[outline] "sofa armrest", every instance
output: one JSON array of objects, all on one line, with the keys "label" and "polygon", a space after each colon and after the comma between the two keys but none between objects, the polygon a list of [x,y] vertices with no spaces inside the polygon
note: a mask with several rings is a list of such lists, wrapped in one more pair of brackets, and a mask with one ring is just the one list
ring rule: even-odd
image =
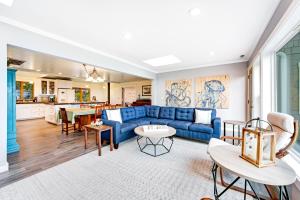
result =
[{"label": "sofa armrest", "polygon": [[221,119],[217,117],[218,118],[215,118],[212,122],[213,132],[213,136],[211,137],[216,138],[220,138],[221,132]]},{"label": "sofa armrest", "polygon": [[120,122],[111,120],[103,119],[102,120],[103,124],[106,125],[113,127],[113,138],[114,144],[118,144],[118,138],[120,134],[120,130],[121,124]]}]

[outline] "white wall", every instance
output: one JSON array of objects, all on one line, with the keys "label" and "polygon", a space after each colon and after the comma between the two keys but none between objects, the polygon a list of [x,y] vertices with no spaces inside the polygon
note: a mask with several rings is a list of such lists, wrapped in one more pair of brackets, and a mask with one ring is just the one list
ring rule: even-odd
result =
[{"label": "white wall", "polygon": [[[158,74],[155,83],[155,87],[157,91],[156,101],[158,105],[165,106],[165,80],[171,80],[192,79],[193,81],[192,88],[193,94],[195,94],[195,79],[199,77],[204,77],[218,75],[224,75],[226,74],[230,76],[229,95],[229,109],[218,109],[217,114],[223,120],[229,119],[238,120],[246,120],[246,100],[247,66],[247,62],[242,62],[244,63],[239,63],[223,65],[211,67],[186,70]],[[194,95],[192,95],[192,107],[194,107]]]},{"label": "white wall", "polygon": [[[8,170],[7,155],[7,95],[0,95],[0,111],[1,109],[0,116],[0,120],[1,118],[0,125],[0,173]],[[0,89],[2,93],[3,94],[7,94],[7,68],[6,64],[7,60],[7,49],[6,42],[0,40]]]},{"label": "white wall", "polygon": [[122,83],[111,83],[111,104],[121,104],[122,102],[122,88],[134,88],[136,91],[136,99],[138,99],[138,95],[140,95],[140,98],[143,99],[150,99],[153,97],[151,96],[142,96],[142,86],[145,85],[152,85],[152,84],[151,80],[145,80],[143,81],[126,82]]}]

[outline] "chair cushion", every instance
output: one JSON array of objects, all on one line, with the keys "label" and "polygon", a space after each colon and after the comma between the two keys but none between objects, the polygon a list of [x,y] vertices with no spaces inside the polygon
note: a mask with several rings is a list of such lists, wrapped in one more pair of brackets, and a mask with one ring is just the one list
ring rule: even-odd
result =
[{"label": "chair cushion", "polygon": [[196,123],[194,123],[190,125],[189,128],[190,131],[202,132],[204,133],[213,134],[213,127],[212,129],[211,125],[207,125]]},{"label": "chair cushion", "polygon": [[164,119],[169,119],[174,120],[175,118],[175,108],[173,107],[161,107],[160,110],[159,114],[159,118]]},{"label": "chair cushion", "polygon": [[272,124],[272,126],[276,126],[281,129],[285,131],[290,133],[294,133],[294,117],[290,115],[282,113],[273,112],[268,114],[267,118],[270,124]]},{"label": "chair cushion", "polygon": [[129,107],[127,108],[121,108],[121,113],[123,122],[127,121],[131,119],[135,119],[136,117],[135,113],[135,109],[133,107]]},{"label": "chair cushion", "polygon": [[124,123],[122,124],[121,124],[120,128],[120,132],[123,133],[131,131],[139,125],[132,123]]},{"label": "chair cushion", "polygon": [[174,127],[172,128],[179,129],[188,130],[188,127],[193,123],[188,121],[182,121],[176,120],[171,122],[167,125],[172,127]]},{"label": "chair cushion", "polygon": [[131,123],[133,123],[139,125],[137,126],[145,125],[149,125],[150,124],[150,120],[147,118],[141,118],[137,119],[133,119],[126,122]]},{"label": "chair cushion", "polygon": [[145,106],[146,110],[146,116],[149,117],[158,118],[160,107],[158,106]]},{"label": "chair cushion", "polygon": [[194,109],[192,108],[176,108],[176,112],[175,119],[178,120],[190,121],[194,121]]},{"label": "chair cushion", "polygon": [[139,118],[146,117],[146,110],[144,106],[136,106],[138,107],[134,107],[135,111],[136,118]]},{"label": "chair cushion", "polygon": [[164,125],[168,125],[169,123],[174,121],[175,120],[165,119],[157,119],[153,118],[155,119],[151,120],[151,124]]}]

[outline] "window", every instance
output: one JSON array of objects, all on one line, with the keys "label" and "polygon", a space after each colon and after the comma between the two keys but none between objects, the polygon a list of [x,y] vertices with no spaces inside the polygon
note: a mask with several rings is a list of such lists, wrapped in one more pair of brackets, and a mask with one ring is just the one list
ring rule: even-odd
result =
[{"label": "window", "polygon": [[[280,112],[287,113],[291,115],[299,121],[300,117],[300,58],[300,32],[296,35],[276,53],[276,76],[277,84],[276,91],[277,95],[276,102],[277,111]],[[297,143],[294,147],[300,154],[300,137],[297,138]]]},{"label": "window", "polygon": [[30,82],[16,81],[16,94],[17,100],[32,100],[34,97],[34,84]]},{"label": "window", "polygon": [[90,102],[90,89],[88,88],[73,88],[75,91],[75,101],[78,102]]}]

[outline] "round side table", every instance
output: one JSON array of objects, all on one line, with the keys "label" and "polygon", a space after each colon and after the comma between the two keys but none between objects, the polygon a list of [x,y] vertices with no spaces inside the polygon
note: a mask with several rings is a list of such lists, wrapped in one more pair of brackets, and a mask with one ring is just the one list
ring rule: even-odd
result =
[{"label": "round side table", "polygon": [[[209,154],[214,163],[212,170],[212,174],[214,182],[214,193],[215,199],[218,199],[231,187],[241,178],[245,180],[244,187],[244,199],[246,199],[246,192],[248,184],[258,200],[260,199],[249,181],[255,182],[266,185],[270,185],[275,186],[279,188],[279,199],[282,200],[283,196],[286,199],[290,199],[287,191],[286,186],[292,184],[296,181],[296,174],[294,170],[288,165],[284,162],[280,160],[276,160],[276,165],[267,167],[259,168],[246,161],[240,157],[241,149],[239,146],[227,145],[217,145],[209,149]],[[237,178],[227,187],[220,193],[218,192],[217,187],[217,171],[218,167],[224,169],[237,176]],[[270,195],[269,191],[267,191],[269,194]]]}]

